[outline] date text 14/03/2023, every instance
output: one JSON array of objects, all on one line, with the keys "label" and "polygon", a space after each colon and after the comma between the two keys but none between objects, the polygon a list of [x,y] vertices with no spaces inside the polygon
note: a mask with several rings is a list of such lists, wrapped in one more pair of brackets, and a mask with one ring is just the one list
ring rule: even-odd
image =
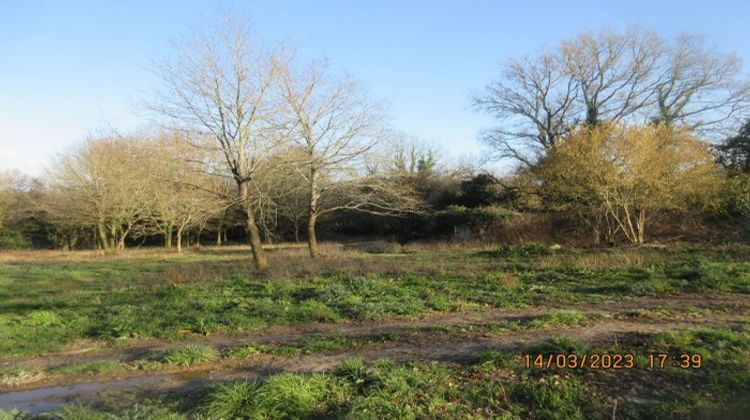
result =
[{"label": "date text 14/03/2023", "polygon": [[557,369],[630,369],[637,368],[660,369],[671,367],[686,369],[698,369],[702,367],[703,361],[702,355],[696,353],[688,354],[648,353],[642,358],[638,358],[635,354],[627,353],[584,353],[580,354],[550,353],[542,353],[536,354],[530,353],[523,355],[523,363],[526,368]]}]

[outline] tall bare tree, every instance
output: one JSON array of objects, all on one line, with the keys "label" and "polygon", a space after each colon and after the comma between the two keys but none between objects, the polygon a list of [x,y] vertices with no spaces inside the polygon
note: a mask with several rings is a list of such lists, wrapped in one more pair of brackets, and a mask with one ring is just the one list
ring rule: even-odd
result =
[{"label": "tall bare tree", "polygon": [[54,193],[57,198],[49,208],[53,218],[59,220],[62,225],[92,226],[96,229],[100,246],[106,250],[115,250],[124,249],[126,239],[145,215],[147,180],[139,163],[143,146],[140,140],[114,135],[101,138],[91,138],[80,147],[63,156],[53,169],[49,177]]},{"label": "tall bare tree", "polygon": [[501,124],[494,128],[484,131],[483,140],[500,153],[499,157],[516,159],[530,166],[535,156],[541,154],[548,149],[575,124],[579,107],[577,101],[579,81],[567,72],[564,63],[558,55],[550,52],[543,52],[538,55],[509,60],[503,67],[501,79],[491,82],[482,94],[475,94],[473,98],[474,105],[500,120]]},{"label": "tall bare tree", "polygon": [[633,116],[651,102],[655,86],[654,73],[663,50],[662,41],[654,32],[639,26],[635,26],[622,33],[607,29],[597,32],[585,32],[572,39],[563,41],[560,47],[560,52],[567,73],[577,81],[580,93],[579,97],[584,108],[585,116],[584,121],[589,125],[595,125],[602,121],[618,121]]},{"label": "tall bare tree", "polygon": [[352,210],[383,214],[399,213],[416,209],[418,201],[411,195],[406,185],[396,185],[382,178],[364,176],[364,156],[381,139],[383,132],[379,107],[365,96],[362,88],[350,78],[336,76],[331,72],[327,62],[314,62],[303,68],[289,68],[282,79],[283,95],[291,115],[290,130],[291,138],[300,156],[293,164],[307,187],[307,234],[309,253],[313,258],[320,254],[317,241],[316,222],[321,215],[340,210]]},{"label": "tall bare tree", "polygon": [[307,235],[310,257],[319,256],[316,229],[317,218],[324,212],[334,210],[321,207],[321,195],[331,188],[332,184],[351,171],[353,164],[365,154],[375,144],[380,126],[377,106],[366,98],[357,83],[347,78],[338,79],[332,75],[327,62],[315,62],[303,68],[288,68],[282,79],[283,95],[291,115],[291,137],[302,152],[301,161],[296,162],[295,166],[307,185],[308,194]]},{"label": "tall bare tree", "polygon": [[229,19],[217,28],[197,34],[195,39],[179,48],[176,56],[157,65],[157,72],[164,83],[164,89],[158,93],[154,109],[182,128],[200,132],[211,137],[214,143],[198,142],[193,144],[221,157],[225,175],[233,179],[237,187],[236,200],[241,204],[246,216],[246,227],[256,267],[263,270],[268,266],[255,217],[253,183],[261,163],[269,157],[278,139],[274,133],[278,108],[272,97],[272,89],[281,68],[274,53],[261,49],[253,35],[246,26]]},{"label": "tall bare tree", "polygon": [[220,214],[229,204],[222,196],[222,179],[208,176],[194,167],[194,163],[202,158],[200,151],[189,146],[178,132],[160,134],[150,142],[148,151],[141,160],[141,166],[148,172],[147,201],[146,211],[148,221],[143,227],[146,233],[156,233],[164,236],[165,247],[172,247],[172,238],[176,233],[176,246],[178,254],[182,249],[182,239],[187,229],[196,226],[204,226],[209,218]]},{"label": "tall bare tree", "polygon": [[686,126],[705,137],[723,138],[727,135],[726,126],[736,129],[738,119],[750,110],[750,84],[741,78],[741,66],[736,56],[707,48],[701,37],[686,35],[673,39],[663,38],[647,28],[635,26],[623,32],[608,29],[595,32],[587,31],[564,41],[555,49],[507,62],[503,68],[503,76],[473,98],[474,106],[499,119],[499,127],[484,131],[483,140],[504,158],[511,158],[533,167],[537,159],[547,153],[560,138],[582,123],[592,126],[604,122],[639,125],[649,121],[670,126]]},{"label": "tall bare tree", "polygon": [[715,139],[722,138],[732,130],[736,130],[750,105],[750,83],[742,78],[742,63],[735,54],[723,54],[715,49],[707,46],[704,37],[693,35],[682,35],[665,49],[655,90],[655,104],[652,121],[670,126],[683,125]]}]

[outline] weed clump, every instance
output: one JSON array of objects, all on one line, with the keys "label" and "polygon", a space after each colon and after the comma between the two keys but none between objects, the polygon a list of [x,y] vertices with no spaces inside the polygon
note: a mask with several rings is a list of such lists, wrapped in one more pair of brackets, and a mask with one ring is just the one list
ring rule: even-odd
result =
[{"label": "weed clump", "polygon": [[120,362],[113,360],[101,360],[97,361],[85,362],[74,364],[57,367],[51,370],[49,373],[65,375],[94,375],[106,372],[110,372],[121,368]]},{"label": "weed clump", "polygon": [[587,315],[579,311],[560,311],[542,315],[539,317],[530,321],[527,325],[532,328],[538,328],[557,327],[571,325],[579,325],[585,323],[588,319]]},{"label": "weed clump", "polygon": [[512,257],[529,257],[549,255],[556,251],[557,247],[552,247],[546,244],[535,242],[528,242],[521,245],[504,245],[496,249],[480,251],[478,254],[483,256],[492,257],[503,257],[507,258]]},{"label": "weed clump", "polygon": [[597,418],[601,416],[604,400],[602,396],[592,388],[585,385],[577,377],[560,377],[556,378],[544,377],[540,379],[525,378],[527,379],[509,385],[511,398],[522,405],[526,410],[526,418],[557,419],[574,419]]}]

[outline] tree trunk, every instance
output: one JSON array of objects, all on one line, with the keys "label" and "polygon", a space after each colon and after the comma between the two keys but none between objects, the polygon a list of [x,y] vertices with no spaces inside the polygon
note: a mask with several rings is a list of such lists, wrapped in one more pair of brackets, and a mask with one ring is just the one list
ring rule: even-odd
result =
[{"label": "tree trunk", "polygon": [[118,229],[114,223],[110,226],[110,229],[109,248],[112,250],[116,250],[118,245],[117,236]]},{"label": "tree trunk", "polygon": [[68,242],[68,246],[70,250],[75,249],[76,246],[79,240],[79,238],[78,234],[74,234],[71,234],[67,242]]},{"label": "tree trunk", "polygon": [[263,250],[259,232],[254,216],[253,208],[248,191],[248,181],[238,182],[240,198],[243,208],[246,214],[246,227],[253,255],[255,267],[262,270],[268,268],[268,264],[267,259]]},{"label": "tree trunk", "polygon": [[132,226],[129,223],[124,231],[121,228],[120,237],[118,241],[117,248],[119,250],[124,250],[125,248],[125,242],[126,238],[131,230]]},{"label": "tree trunk", "polygon": [[222,227],[221,223],[220,223],[217,229],[216,244],[216,246],[221,246],[222,244]]},{"label": "tree trunk", "polygon": [[315,258],[320,255],[316,235],[316,222],[317,214],[310,214],[308,221],[307,231],[308,241],[308,245],[309,253],[311,258]]},{"label": "tree trunk", "polygon": [[103,223],[99,223],[97,229],[99,239],[101,248],[106,251],[109,248],[108,239],[105,232],[104,228]]},{"label": "tree trunk", "polygon": [[164,235],[164,247],[167,248],[171,248],[172,246],[173,226],[170,225],[166,227]]},{"label": "tree trunk", "polygon": [[178,254],[182,252],[182,244],[183,230],[183,226],[179,226],[177,231],[176,240],[176,246],[177,252]]},{"label": "tree trunk", "polygon": [[320,255],[316,235],[316,221],[318,214],[317,203],[319,196],[317,181],[318,174],[315,168],[311,168],[310,173],[310,183],[308,217],[308,224],[307,228],[308,244],[309,253],[311,258],[315,258]]},{"label": "tree trunk", "polygon": [[638,213],[637,225],[638,243],[642,245],[645,241],[645,229],[646,217],[645,212],[641,210]]},{"label": "tree trunk", "polygon": [[294,237],[295,243],[299,244],[300,243],[299,232],[299,222],[298,217],[294,217]]},{"label": "tree trunk", "polygon": [[122,232],[120,235],[120,236],[117,241],[117,245],[116,246],[117,250],[124,250],[125,248],[125,241],[127,234],[127,232]]}]

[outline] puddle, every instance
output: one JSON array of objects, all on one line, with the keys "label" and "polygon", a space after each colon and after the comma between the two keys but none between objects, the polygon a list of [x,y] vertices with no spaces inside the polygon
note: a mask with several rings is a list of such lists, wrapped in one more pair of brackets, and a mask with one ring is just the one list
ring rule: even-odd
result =
[{"label": "puddle", "polygon": [[647,398],[635,396],[626,396],[625,399],[630,402],[641,405],[659,404],[661,401],[654,399]]},{"label": "puddle", "polygon": [[45,388],[27,391],[11,392],[0,395],[0,409],[8,410],[17,409],[35,414],[56,409],[65,405],[78,402],[79,398],[98,394],[109,391],[134,390],[153,387],[158,384],[171,381],[170,376],[147,376],[115,381],[84,383],[67,386]]}]

